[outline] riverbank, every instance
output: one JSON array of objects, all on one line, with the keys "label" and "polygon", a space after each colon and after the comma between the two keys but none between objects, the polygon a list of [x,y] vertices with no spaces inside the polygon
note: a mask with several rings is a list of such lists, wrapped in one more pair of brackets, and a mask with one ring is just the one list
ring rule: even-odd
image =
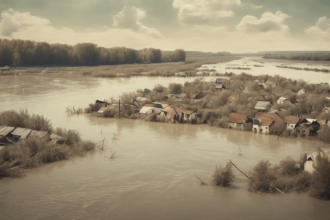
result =
[{"label": "riverbank", "polygon": [[0,72],[0,75],[33,75],[58,74],[78,74],[86,76],[97,77],[121,77],[144,76],[177,76],[178,73],[182,74],[178,76],[196,76],[200,74],[209,75],[209,70],[205,70],[199,71],[195,69],[198,68],[205,64],[212,64],[232,61],[233,60],[240,59],[240,57],[228,56],[220,56],[216,57],[187,57],[185,62],[179,62],[144,64],[134,64],[112,65],[95,66],[87,67],[89,66],[77,67],[18,67],[14,68],[10,71],[4,72]]}]

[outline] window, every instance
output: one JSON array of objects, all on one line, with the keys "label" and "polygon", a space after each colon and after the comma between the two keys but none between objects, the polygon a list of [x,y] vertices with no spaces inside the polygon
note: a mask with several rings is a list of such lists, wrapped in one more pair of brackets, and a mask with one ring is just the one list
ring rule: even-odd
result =
[{"label": "window", "polygon": [[265,127],[265,129],[268,129],[268,127]]}]

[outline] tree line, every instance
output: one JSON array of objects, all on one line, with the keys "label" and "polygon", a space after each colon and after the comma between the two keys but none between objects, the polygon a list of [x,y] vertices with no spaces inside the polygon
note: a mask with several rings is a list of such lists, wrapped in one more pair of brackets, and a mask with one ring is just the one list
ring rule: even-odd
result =
[{"label": "tree line", "polygon": [[139,63],[149,63],[176,62],[185,61],[186,56],[184,50],[178,49],[172,52],[165,52],[158,49],[150,48],[146,48],[138,50],[122,47],[107,48],[99,47],[95,44],[91,43],[80,43],[73,46],[62,44],[49,44],[45,42],[37,42],[26,40],[14,40],[0,39],[0,66],[41,66],[48,65],[71,66],[84,66],[109,65]]}]

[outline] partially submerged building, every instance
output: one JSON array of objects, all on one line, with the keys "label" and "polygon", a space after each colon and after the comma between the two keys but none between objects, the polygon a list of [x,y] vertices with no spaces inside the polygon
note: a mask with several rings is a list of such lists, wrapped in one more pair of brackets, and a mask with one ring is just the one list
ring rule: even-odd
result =
[{"label": "partially submerged building", "polygon": [[286,129],[289,130],[293,130],[298,126],[299,126],[300,121],[301,123],[301,119],[299,117],[288,115],[290,116],[286,116],[284,117],[284,121],[286,124]]},{"label": "partially submerged building", "polygon": [[307,119],[303,119],[301,123],[297,126],[295,130],[301,135],[299,136],[316,136],[318,131],[320,127],[320,125],[317,120],[318,119],[313,119],[305,118]]},{"label": "partially submerged building", "polygon": [[228,127],[231,128],[241,130],[247,130],[247,124],[250,123],[251,123],[251,121],[246,115],[235,113],[231,113],[228,120]]},{"label": "partially submerged building", "polygon": [[169,106],[163,109],[157,117],[158,122],[159,121],[172,122],[178,122],[182,123],[189,122],[194,122],[192,121],[196,120],[196,115],[197,113],[191,110],[182,109],[182,108],[175,107],[172,105]]},{"label": "partially submerged building", "polygon": [[273,133],[277,130],[281,130],[284,129],[285,125],[284,121],[278,115],[274,113],[258,113],[253,120],[253,132],[258,133],[272,134]]},{"label": "partially submerged building", "polygon": [[12,142],[8,137],[12,132],[13,130],[14,132],[15,127],[7,127],[1,126],[0,129],[0,145],[4,145]]}]

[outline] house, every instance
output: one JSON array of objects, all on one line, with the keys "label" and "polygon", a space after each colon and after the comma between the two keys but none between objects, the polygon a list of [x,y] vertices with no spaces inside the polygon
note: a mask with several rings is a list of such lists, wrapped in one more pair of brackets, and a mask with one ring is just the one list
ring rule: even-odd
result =
[{"label": "house", "polygon": [[297,96],[301,95],[307,92],[306,91],[305,89],[302,89],[297,92]]},{"label": "house", "polygon": [[139,118],[142,118],[143,119],[150,114],[154,113],[154,110],[155,108],[153,104],[147,104],[145,105],[140,109],[139,114]]},{"label": "house", "polygon": [[289,99],[284,97],[280,97],[277,101],[277,104],[280,104],[284,106],[290,106],[291,104],[290,100]]},{"label": "house", "polygon": [[224,84],[225,80],[226,79],[221,78],[217,78],[215,81],[216,84]]},{"label": "house", "polygon": [[268,101],[258,101],[255,106],[254,109],[258,110],[258,112],[267,112],[269,110],[271,103]]},{"label": "house", "polygon": [[299,126],[298,125],[295,129],[296,132],[300,133],[301,136],[305,135],[308,136],[313,136],[317,135],[317,131],[319,130],[320,126],[320,125],[317,121],[317,119],[311,119],[305,118],[307,119],[303,119]]},{"label": "house", "polygon": [[8,143],[11,143],[11,140],[7,138],[12,132],[13,130],[14,132],[15,127],[10,127],[0,126],[0,145],[4,145]]},{"label": "house", "polygon": [[182,123],[188,122],[192,122],[195,120],[196,120],[197,115],[196,112],[190,110],[186,110],[181,108],[175,107],[172,105],[169,106],[163,109],[157,117],[158,122],[159,121],[172,122],[177,122],[175,121]]},{"label": "house", "polygon": [[307,160],[304,165],[304,169],[306,172],[313,173],[315,171],[314,166],[317,162],[318,155],[319,153],[321,157],[328,157],[330,161],[330,151],[324,151],[322,152],[316,151],[310,155],[307,156]]},{"label": "house", "polygon": [[258,133],[264,133],[269,134],[274,133],[274,129],[281,128],[283,127],[284,129],[284,122],[277,114],[273,113],[258,113],[254,119],[253,117],[253,132]]},{"label": "house", "polygon": [[284,121],[286,124],[286,129],[289,130],[294,130],[299,124],[299,122],[301,122],[300,118],[297,118],[299,117],[288,115],[290,116],[286,116],[284,117]]},{"label": "house", "polygon": [[251,120],[245,115],[240,114],[236,113],[231,113],[228,120],[228,127],[231,128],[241,130],[247,130],[247,124],[251,122]]}]

